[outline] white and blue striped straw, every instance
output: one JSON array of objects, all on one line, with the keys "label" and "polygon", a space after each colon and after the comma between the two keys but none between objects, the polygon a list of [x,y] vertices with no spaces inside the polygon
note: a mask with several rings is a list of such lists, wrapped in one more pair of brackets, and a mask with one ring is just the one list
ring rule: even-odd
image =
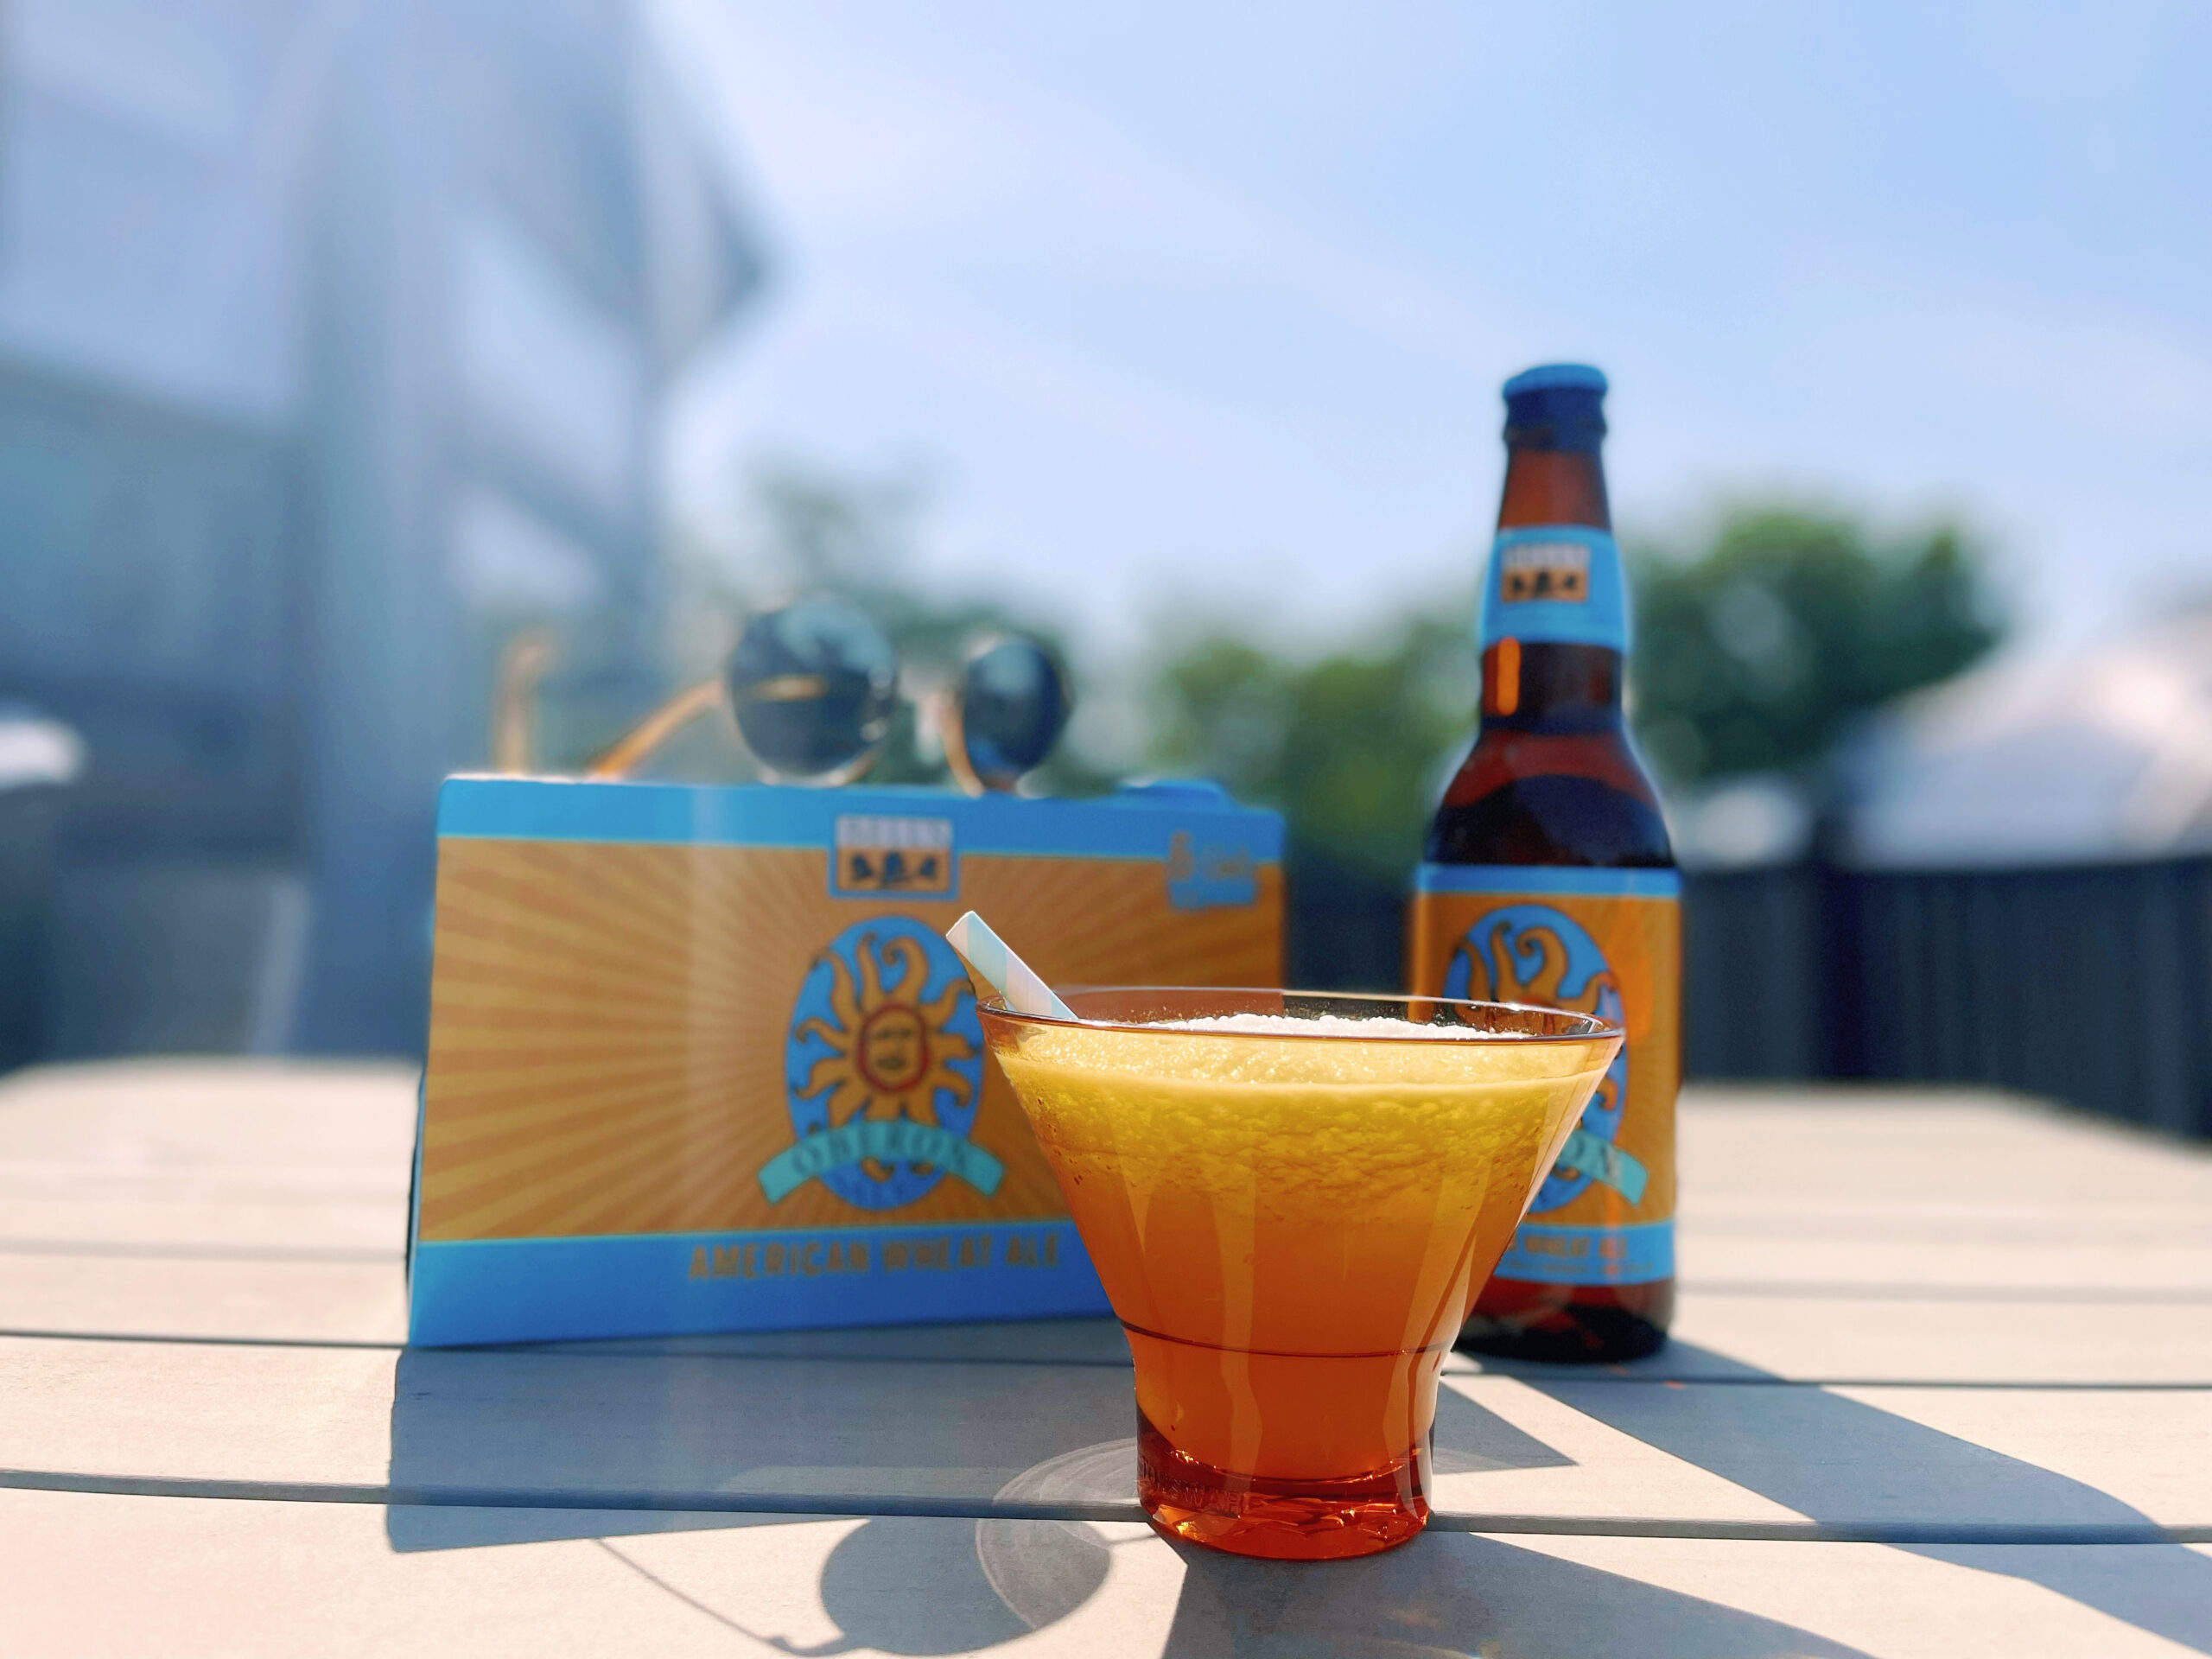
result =
[{"label": "white and blue striped straw", "polygon": [[973,911],[963,913],[946,931],[946,937],[975,972],[988,983],[1016,1014],[1071,1020],[1078,1018],[1040,977]]}]

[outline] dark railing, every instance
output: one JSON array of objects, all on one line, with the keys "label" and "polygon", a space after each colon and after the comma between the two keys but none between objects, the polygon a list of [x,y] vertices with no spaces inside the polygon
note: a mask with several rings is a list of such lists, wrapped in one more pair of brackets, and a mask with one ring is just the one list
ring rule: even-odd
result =
[{"label": "dark railing", "polygon": [[2132,864],[1987,871],[1849,872],[1809,868],[1692,876],[1686,885],[1685,985],[1688,1070],[1695,1077],[1821,1077],[1999,1084],[2175,1132],[2212,1136],[2212,860],[2196,858]]},{"label": "dark railing", "polygon": [[[2212,858],[2131,864],[1991,871],[1861,872],[1807,865],[1745,872],[1689,874],[1685,881],[1685,1039],[1687,1074],[1702,1079],[1847,1079],[1995,1084],[2178,1133],[2212,1136]],[[1306,857],[1290,867],[1289,976],[1297,984],[1385,988],[1396,986],[1402,945],[1402,896],[1396,887]]]}]

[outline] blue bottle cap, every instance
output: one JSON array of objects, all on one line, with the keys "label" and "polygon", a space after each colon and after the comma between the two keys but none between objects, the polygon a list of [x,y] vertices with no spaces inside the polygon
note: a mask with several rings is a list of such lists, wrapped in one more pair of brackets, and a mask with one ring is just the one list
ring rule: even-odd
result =
[{"label": "blue bottle cap", "polygon": [[1610,389],[1604,373],[1592,365],[1578,364],[1554,364],[1534,366],[1506,380],[1503,389],[1503,396],[1510,401],[1524,393],[1560,391],[1592,391],[1601,397]]},{"label": "blue bottle cap", "polygon": [[1586,365],[1560,364],[1535,366],[1508,379],[1503,389],[1507,407],[1506,441],[1541,448],[1576,449],[1597,448],[1606,430],[1602,405],[1609,385],[1601,372]]}]

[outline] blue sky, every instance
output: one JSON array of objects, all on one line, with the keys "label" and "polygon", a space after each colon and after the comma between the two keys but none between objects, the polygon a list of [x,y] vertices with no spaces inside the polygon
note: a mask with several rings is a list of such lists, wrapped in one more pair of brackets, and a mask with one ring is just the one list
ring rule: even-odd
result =
[{"label": "blue sky", "polygon": [[928,480],[927,572],[950,588],[1004,590],[1067,621],[1110,657],[1164,624],[1212,613],[1318,644],[1471,580],[1496,505],[1499,381],[1529,363],[1564,357],[1598,362],[1615,382],[1609,467],[1624,531],[1686,536],[1718,499],[1777,491],[1846,503],[1892,524],[1951,510],[1986,531],[2030,648],[2059,649],[2212,585],[2212,10],[2200,5],[1242,5],[847,4],[668,0],[672,32],[724,115],[775,260],[772,291],[693,378],[674,430],[679,497],[707,521],[745,461],[764,454]]}]

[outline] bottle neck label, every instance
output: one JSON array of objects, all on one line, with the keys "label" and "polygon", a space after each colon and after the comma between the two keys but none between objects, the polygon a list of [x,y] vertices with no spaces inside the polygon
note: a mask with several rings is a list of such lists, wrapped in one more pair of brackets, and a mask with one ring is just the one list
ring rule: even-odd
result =
[{"label": "bottle neck label", "polygon": [[1518,526],[1497,532],[1484,583],[1477,639],[1484,650],[1503,639],[1597,645],[1627,653],[1630,642],[1625,586],[1618,545],[1609,531],[1580,525]]}]

